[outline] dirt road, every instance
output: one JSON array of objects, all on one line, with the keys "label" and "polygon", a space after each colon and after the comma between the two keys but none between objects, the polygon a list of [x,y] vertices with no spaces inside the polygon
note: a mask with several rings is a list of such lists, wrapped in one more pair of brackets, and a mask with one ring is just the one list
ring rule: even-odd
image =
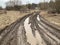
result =
[{"label": "dirt road", "polygon": [[10,26],[6,28],[1,31],[0,32],[1,32],[0,35],[0,45],[60,45],[60,34],[59,36],[60,32],[60,27],[57,26],[48,22],[42,17],[40,16],[38,12],[30,14],[27,16],[23,17],[23,18],[18,20],[14,23],[10,25]]}]

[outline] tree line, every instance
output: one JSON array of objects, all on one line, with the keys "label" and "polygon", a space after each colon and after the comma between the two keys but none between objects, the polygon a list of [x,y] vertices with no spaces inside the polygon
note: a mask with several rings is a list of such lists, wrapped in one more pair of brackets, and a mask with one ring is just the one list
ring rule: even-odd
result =
[{"label": "tree line", "polygon": [[[60,13],[60,0],[54,0],[56,1],[44,2],[37,4],[34,3],[30,4],[31,3],[24,5],[14,5],[13,7],[11,6],[6,6],[6,8],[4,9],[9,10],[23,10],[30,9],[28,10],[33,9],[38,9],[43,10],[47,10],[51,9],[56,11],[56,12]],[[0,9],[2,9],[1,7]]]}]

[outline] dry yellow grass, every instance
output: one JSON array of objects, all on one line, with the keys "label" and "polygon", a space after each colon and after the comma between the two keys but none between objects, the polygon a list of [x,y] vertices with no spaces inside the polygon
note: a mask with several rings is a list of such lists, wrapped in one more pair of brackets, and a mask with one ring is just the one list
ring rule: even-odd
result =
[{"label": "dry yellow grass", "polygon": [[[42,11],[40,14],[47,20],[52,23],[56,24],[56,25],[60,26],[60,14],[48,14],[47,11]],[[54,16],[55,15],[57,16]]]},{"label": "dry yellow grass", "polygon": [[[0,14],[0,29],[4,28],[5,26],[9,25],[17,20],[17,19],[22,17],[28,14],[29,13],[21,13],[18,11],[7,11],[7,14]],[[32,12],[33,12],[33,11],[32,10]],[[31,12],[30,11],[30,13],[31,13]]]}]

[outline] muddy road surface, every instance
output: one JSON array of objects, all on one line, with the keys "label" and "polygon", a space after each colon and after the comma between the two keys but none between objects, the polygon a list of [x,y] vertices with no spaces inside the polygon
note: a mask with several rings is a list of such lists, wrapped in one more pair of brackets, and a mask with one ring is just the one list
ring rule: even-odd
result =
[{"label": "muddy road surface", "polygon": [[35,12],[35,13],[30,14],[26,16],[21,19],[19,19],[15,22],[9,26],[5,28],[0,31],[0,45],[60,45],[60,27],[56,25],[52,24],[39,15],[39,12]]}]

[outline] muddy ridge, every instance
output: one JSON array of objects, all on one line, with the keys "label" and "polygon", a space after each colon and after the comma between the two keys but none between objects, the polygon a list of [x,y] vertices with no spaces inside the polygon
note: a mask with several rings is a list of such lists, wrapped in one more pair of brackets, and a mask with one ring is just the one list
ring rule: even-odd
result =
[{"label": "muddy ridge", "polygon": [[59,36],[60,32],[60,27],[58,27],[58,26],[53,24],[49,22],[45,19],[39,15],[39,12],[33,12],[35,13],[29,14],[27,15],[20,19],[19,19],[15,22],[9,26],[0,31],[1,32],[0,35],[0,45],[60,45],[60,34]]}]

